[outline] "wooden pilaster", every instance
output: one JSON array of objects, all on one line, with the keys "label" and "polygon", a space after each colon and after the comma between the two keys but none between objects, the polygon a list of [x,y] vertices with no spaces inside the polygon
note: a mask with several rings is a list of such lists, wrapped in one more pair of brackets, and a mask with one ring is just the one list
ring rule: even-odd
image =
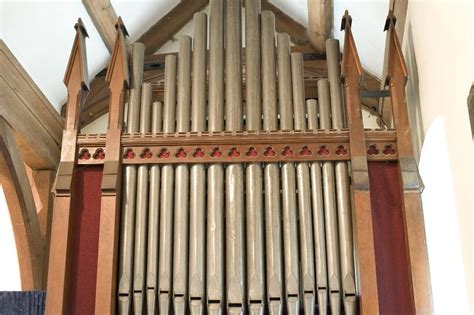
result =
[{"label": "wooden pilaster", "polygon": [[408,75],[395,26],[395,16],[390,12],[384,29],[389,32],[388,55],[387,65],[388,75],[386,83],[389,87],[393,114],[394,127],[396,128],[400,178],[402,179],[400,190],[404,206],[405,230],[408,248],[409,266],[416,314],[432,314],[431,284],[423,214],[420,193],[423,188],[423,184],[419,175],[417,165],[414,154],[406,100],[405,87]]},{"label": "wooden pilaster", "polygon": [[88,35],[80,18],[75,26],[76,34],[64,80],[68,93],[67,111],[64,131],[63,132],[61,157],[56,180],[53,187],[54,199],[49,262],[49,270],[55,270],[48,275],[46,314],[65,314],[67,309],[70,256],[70,243],[73,225],[71,221],[72,213],[71,205],[73,176],[77,161],[76,149],[80,112],[81,107],[88,93],[88,77],[85,47],[85,39]]},{"label": "wooden pilaster", "polygon": [[129,73],[125,38],[128,34],[120,17],[116,26],[117,32],[112,57],[108,69],[106,80],[110,90],[109,113],[109,123],[107,132],[105,152],[107,152],[104,162],[103,174],[101,188],[101,208],[96,289],[96,303],[95,314],[115,314],[116,275],[120,208],[121,168],[121,137],[123,121],[124,103],[124,96],[125,90],[128,85]]},{"label": "wooden pilaster", "polygon": [[360,304],[361,314],[378,314],[379,310],[374,236],[372,224],[372,214],[365,140],[360,97],[360,86],[363,72],[351,30],[351,18],[347,11],[342,20],[342,28],[345,32],[344,47],[342,65],[342,71],[347,119],[350,141],[354,213],[355,213],[355,236],[360,278]]}]

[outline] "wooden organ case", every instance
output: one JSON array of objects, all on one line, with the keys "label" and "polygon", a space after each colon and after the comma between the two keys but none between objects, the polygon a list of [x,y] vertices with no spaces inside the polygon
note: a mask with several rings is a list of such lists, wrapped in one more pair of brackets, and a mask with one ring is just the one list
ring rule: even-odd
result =
[{"label": "wooden organ case", "polygon": [[317,81],[318,99],[308,99],[305,95],[302,52],[291,52],[289,35],[275,33],[275,18],[270,11],[260,12],[259,1],[245,0],[245,37],[241,33],[241,1],[211,0],[209,21],[209,52],[207,47],[208,19],[204,12],[194,14],[194,36],[181,36],[179,53],[166,55],[163,102],[153,100],[153,85],[143,82],[144,45],[137,42],[127,47],[125,25],[118,19],[116,39],[106,78],[110,92],[108,129],[106,134],[79,134],[80,109],[89,93],[85,49],[86,31],[80,20],[76,25],[76,35],[64,82],[69,92],[60,164],[54,188],[54,206],[46,310],[47,314],[342,314],[431,314],[431,293],[420,194],[422,186],[414,160],[405,97],[406,69],[394,25],[396,19],[389,13],[386,25],[388,48],[386,84],[390,91],[394,129],[364,130],[360,97],[362,70],[351,30],[351,19],[347,12],[341,21],[345,35],[342,58],[337,40],[329,39],[326,44],[328,76]]}]

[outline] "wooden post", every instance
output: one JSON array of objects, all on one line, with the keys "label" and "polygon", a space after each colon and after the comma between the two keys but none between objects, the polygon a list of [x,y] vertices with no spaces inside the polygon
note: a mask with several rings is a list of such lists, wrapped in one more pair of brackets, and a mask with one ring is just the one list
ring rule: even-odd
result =
[{"label": "wooden post", "polygon": [[116,25],[117,32],[113,52],[106,76],[106,80],[110,90],[109,119],[106,141],[106,156],[104,162],[103,174],[101,188],[101,207],[97,271],[96,290],[96,301],[95,314],[115,314],[116,275],[119,223],[121,176],[121,137],[123,121],[124,103],[124,94],[129,81],[129,71],[125,38],[128,34],[120,16]]},{"label": "wooden post", "polygon": [[69,275],[72,222],[71,196],[74,171],[77,164],[77,156],[76,152],[80,110],[89,91],[85,44],[85,38],[88,34],[80,18],[75,26],[76,35],[64,79],[68,92],[67,112],[62,141],[61,157],[56,179],[53,190],[54,200],[49,263],[49,270],[55,270],[48,274],[46,314],[63,314],[67,311]]},{"label": "wooden post", "polygon": [[360,85],[363,72],[353,37],[351,31],[351,18],[347,11],[342,20],[342,29],[345,33],[343,59],[342,62],[342,74],[344,85],[344,91],[350,142],[352,177],[354,213],[355,213],[355,230],[357,254],[359,263],[361,306],[361,314],[379,314],[379,309],[375,253],[373,227],[372,226],[372,213],[370,195],[367,160],[366,153],[366,146],[362,116],[360,98]]},{"label": "wooden post", "polygon": [[429,314],[433,313],[432,304],[430,274],[423,214],[420,193],[423,188],[423,184],[419,175],[414,154],[406,100],[405,87],[408,75],[404,59],[395,27],[395,16],[390,12],[384,29],[389,32],[388,55],[387,65],[388,75],[386,83],[389,87],[391,98],[394,125],[396,129],[401,183],[400,191],[403,202],[406,239],[408,244],[409,269],[416,314]]}]

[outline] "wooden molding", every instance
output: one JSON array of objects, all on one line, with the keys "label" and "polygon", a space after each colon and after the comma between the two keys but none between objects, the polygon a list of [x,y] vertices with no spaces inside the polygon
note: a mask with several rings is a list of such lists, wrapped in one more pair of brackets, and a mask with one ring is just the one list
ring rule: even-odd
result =
[{"label": "wooden molding", "polygon": [[149,55],[153,54],[167,42],[172,39],[173,36],[192,19],[194,13],[204,8],[209,2],[209,0],[182,0],[170,11],[153,25],[143,34],[140,37],[137,41],[145,44],[146,49],[145,51],[145,55]]},{"label": "wooden molding", "polygon": [[22,290],[40,290],[44,288],[43,283],[43,270],[44,244],[35,204],[32,192],[25,167],[19,150],[16,144],[11,127],[4,118],[0,116],[0,182],[3,188],[12,220],[12,224],[16,242],[19,261],[22,286]]},{"label": "wooden molding", "polygon": [[333,22],[333,0],[307,0],[308,10],[308,29],[309,41],[312,46],[319,52],[324,53],[326,45],[325,43],[328,38],[332,36]]},{"label": "wooden molding", "polygon": [[116,33],[114,26],[118,18],[116,13],[110,1],[111,0],[82,0],[82,2],[93,22],[103,41],[110,53],[114,46],[115,37]]},{"label": "wooden molding", "polygon": [[59,161],[60,151],[59,147],[62,136],[63,120],[8,48],[4,42],[0,39],[0,67],[2,70],[0,73],[0,98],[4,102],[0,108],[0,115],[4,117],[13,130],[18,147],[26,163],[33,169],[56,169]]}]

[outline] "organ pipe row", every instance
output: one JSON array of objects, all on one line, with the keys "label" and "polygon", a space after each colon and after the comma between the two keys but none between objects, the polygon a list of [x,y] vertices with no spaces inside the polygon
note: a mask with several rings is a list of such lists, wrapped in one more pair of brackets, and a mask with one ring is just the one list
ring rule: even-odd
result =
[{"label": "organ pipe row", "polygon": [[[120,235],[118,303],[119,314],[169,314],[225,314],[299,314],[301,309],[306,314],[346,313],[356,314],[356,295],[348,162],[307,162],[222,164],[132,165],[125,166]],[[318,99],[305,100],[303,54],[292,51],[288,34],[275,33],[275,16],[269,11],[262,12],[258,1],[245,0],[245,9],[240,0],[211,0],[209,24],[209,59],[207,59],[207,15],[201,12],[194,14],[194,37],[179,37],[179,54],[166,56],[164,103],[152,102],[151,84],[143,82],[144,46],[138,43],[133,44],[131,80],[126,124],[128,133],[250,131],[338,129],[344,128],[338,41],[327,41],[329,78],[318,81]],[[245,11],[245,35],[241,31],[242,11]],[[242,47],[245,42],[245,65]]]}]

